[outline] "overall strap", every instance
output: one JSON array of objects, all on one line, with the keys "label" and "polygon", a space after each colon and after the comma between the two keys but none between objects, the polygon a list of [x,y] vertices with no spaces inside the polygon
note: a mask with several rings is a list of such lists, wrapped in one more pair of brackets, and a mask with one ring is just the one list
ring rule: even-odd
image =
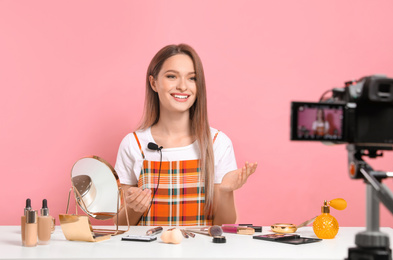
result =
[{"label": "overall strap", "polygon": [[213,141],[213,145],[215,141],[219,132],[221,131],[219,129],[214,136]]},{"label": "overall strap", "polygon": [[136,133],[137,132],[133,132],[133,133],[138,145],[143,158],[144,160],[145,158],[145,156],[141,147],[141,145]]}]

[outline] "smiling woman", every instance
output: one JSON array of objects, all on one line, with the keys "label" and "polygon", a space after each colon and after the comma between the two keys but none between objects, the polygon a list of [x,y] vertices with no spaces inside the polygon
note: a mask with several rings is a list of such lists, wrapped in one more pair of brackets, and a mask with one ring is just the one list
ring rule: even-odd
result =
[{"label": "smiling woman", "polygon": [[238,170],[231,141],[225,134],[209,126],[207,110],[205,78],[201,60],[193,48],[185,44],[165,46],[153,58],[149,66],[146,77],[146,90],[145,109],[142,124],[138,130],[127,135],[120,145],[115,168],[124,189],[127,206],[122,209],[119,215],[119,223],[126,223],[126,210],[131,224],[150,225],[184,225],[201,226],[228,223],[235,223],[236,219],[233,191],[241,187],[256,169],[257,163],[247,164]]}]

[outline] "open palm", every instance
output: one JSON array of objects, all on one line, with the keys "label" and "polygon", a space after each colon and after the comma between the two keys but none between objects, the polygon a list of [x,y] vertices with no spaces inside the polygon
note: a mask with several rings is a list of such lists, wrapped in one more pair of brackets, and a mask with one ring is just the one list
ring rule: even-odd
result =
[{"label": "open palm", "polygon": [[224,191],[233,191],[240,188],[241,187],[245,184],[249,176],[254,173],[257,167],[257,163],[253,163],[249,164],[250,163],[246,162],[244,167],[238,169],[227,173],[224,177],[221,184],[220,185],[220,189]]}]

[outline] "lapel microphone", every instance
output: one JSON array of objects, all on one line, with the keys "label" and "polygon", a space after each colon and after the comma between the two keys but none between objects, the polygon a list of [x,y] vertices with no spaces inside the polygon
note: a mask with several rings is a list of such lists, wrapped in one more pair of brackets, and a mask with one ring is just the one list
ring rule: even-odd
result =
[{"label": "lapel microphone", "polygon": [[156,144],[152,142],[149,142],[148,145],[148,149],[153,150],[161,151],[162,147],[163,148],[162,146],[160,147]]},{"label": "lapel microphone", "polygon": [[157,185],[154,189],[154,192],[151,201],[150,200],[150,205],[147,211],[143,214],[138,222],[139,223],[143,218],[146,225],[146,220],[143,216],[147,216],[150,210],[152,205],[159,186],[160,180],[161,169],[162,163],[162,152],[163,146],[161,146],[159,147],[156,143],[150,142],[147,144],[148,149],[158,151],[160,152],[160,161],[159,165],[158,178]]}]

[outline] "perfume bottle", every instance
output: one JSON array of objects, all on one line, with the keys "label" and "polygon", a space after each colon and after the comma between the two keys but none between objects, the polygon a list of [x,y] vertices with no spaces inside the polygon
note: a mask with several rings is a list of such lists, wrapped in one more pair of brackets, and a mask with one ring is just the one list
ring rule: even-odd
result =
[{"label": "perfume bottle", "polygon": [[333,239],[337,234],[339,229],[339,225],[335,217],[330,214],[330,206],[338,210],[342,210],[346,208],[347,204],[344,199],[335,199],[329,202],[328,203],[325,199],[324,204],[321,208],[321,212],[322,214],[318,216],[315,220],[313,224],[313,229],[318,238],[325,239]]}]

